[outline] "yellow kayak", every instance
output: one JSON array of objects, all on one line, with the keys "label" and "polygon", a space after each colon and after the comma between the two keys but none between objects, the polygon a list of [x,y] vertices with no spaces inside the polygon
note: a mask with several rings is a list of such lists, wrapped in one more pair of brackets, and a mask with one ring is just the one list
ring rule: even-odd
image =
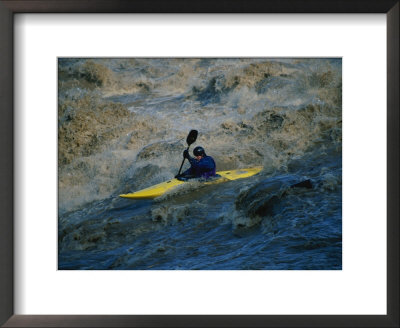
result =
[{"label": "yellow kayak", "polygon": [[[169,180],[138,191],[131,193],[118,195],[123,198],[136,199],[150,199],[158,197],[162,195],[180,185],[187,183],[187,181],[182,181],[175,178],[170,180]],[[263,167],[255,167],[251,168],[223,171],[218,171],[216,174],[220,176],[209,181],[203,182],[206,184],[225,182],[231,180],[235,180],[249,177],[255,175],[261,171]]]}]

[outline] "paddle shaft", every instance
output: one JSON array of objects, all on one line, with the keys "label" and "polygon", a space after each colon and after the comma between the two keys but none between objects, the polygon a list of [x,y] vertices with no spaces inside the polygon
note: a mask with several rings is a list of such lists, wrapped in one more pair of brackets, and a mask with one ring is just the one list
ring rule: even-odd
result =
[{"label": "paddle shaft", "polygon": [[[187,151],[189,151],[190,145],[194,143],[195,142],[197,138],[198,132],[197,130],[191,130],[188,135],[186,139],[186,142],[188,146],[186,150]],[[185,160],[186,158],[184,157],[181,165],[177,176],[179,176]]]},{"label": "paddle shaft", "polygon": [[[180,175],[182,167],[183,167],[184,162],[186,158],[187,157],[184,157],[181,164],[178,174],[179,175]],[[190,145],[188,145],[187,150],[188,151],[190,147]]]}]

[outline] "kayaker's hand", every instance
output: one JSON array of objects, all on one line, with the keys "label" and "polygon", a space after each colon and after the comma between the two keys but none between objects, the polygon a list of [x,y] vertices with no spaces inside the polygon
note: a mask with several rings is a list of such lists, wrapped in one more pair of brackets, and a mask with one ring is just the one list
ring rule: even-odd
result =
[{"label": "kayaker's hand", "polygon": [[186,149],[183,153],[183,157],[189,159],[190,157],[188,150]]}]

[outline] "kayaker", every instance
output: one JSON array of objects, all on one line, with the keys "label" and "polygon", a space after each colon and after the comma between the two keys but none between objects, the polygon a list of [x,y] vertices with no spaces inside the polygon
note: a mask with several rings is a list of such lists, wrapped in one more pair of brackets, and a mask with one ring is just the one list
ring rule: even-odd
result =
[{"label": "kayaker", "polygon": [[188,150],[183,151],[183,156],[189,160],[191,167],[187,170],[175,178],[182,178],[186,179],[195,178],[202,178],[207,179],[216,176],[216,165],[214,160],[211,156],[207,156],[203,147],[197,146],[193,151],[194,158],[190,156]]}]

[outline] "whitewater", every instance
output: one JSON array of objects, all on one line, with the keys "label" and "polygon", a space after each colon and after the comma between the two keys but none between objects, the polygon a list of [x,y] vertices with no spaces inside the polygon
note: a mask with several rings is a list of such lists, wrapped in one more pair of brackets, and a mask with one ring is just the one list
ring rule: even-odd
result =
[{"label": "whitewater", "polygon": [[[340,58],[58,58],[58,269],[64,270],[342,270],[342,62]],[[122,199],[117,195],[139,190],[173,178],[179,170],[187,134],[192,128],[200,132],[191,149],[200,145],[214,158],[219,171],[259,166],[264,168],[259,174],[249,178],[212,185],[189,183],[154,200],[136,200]],[[187,161],[182,169],[189,168]]]}]

